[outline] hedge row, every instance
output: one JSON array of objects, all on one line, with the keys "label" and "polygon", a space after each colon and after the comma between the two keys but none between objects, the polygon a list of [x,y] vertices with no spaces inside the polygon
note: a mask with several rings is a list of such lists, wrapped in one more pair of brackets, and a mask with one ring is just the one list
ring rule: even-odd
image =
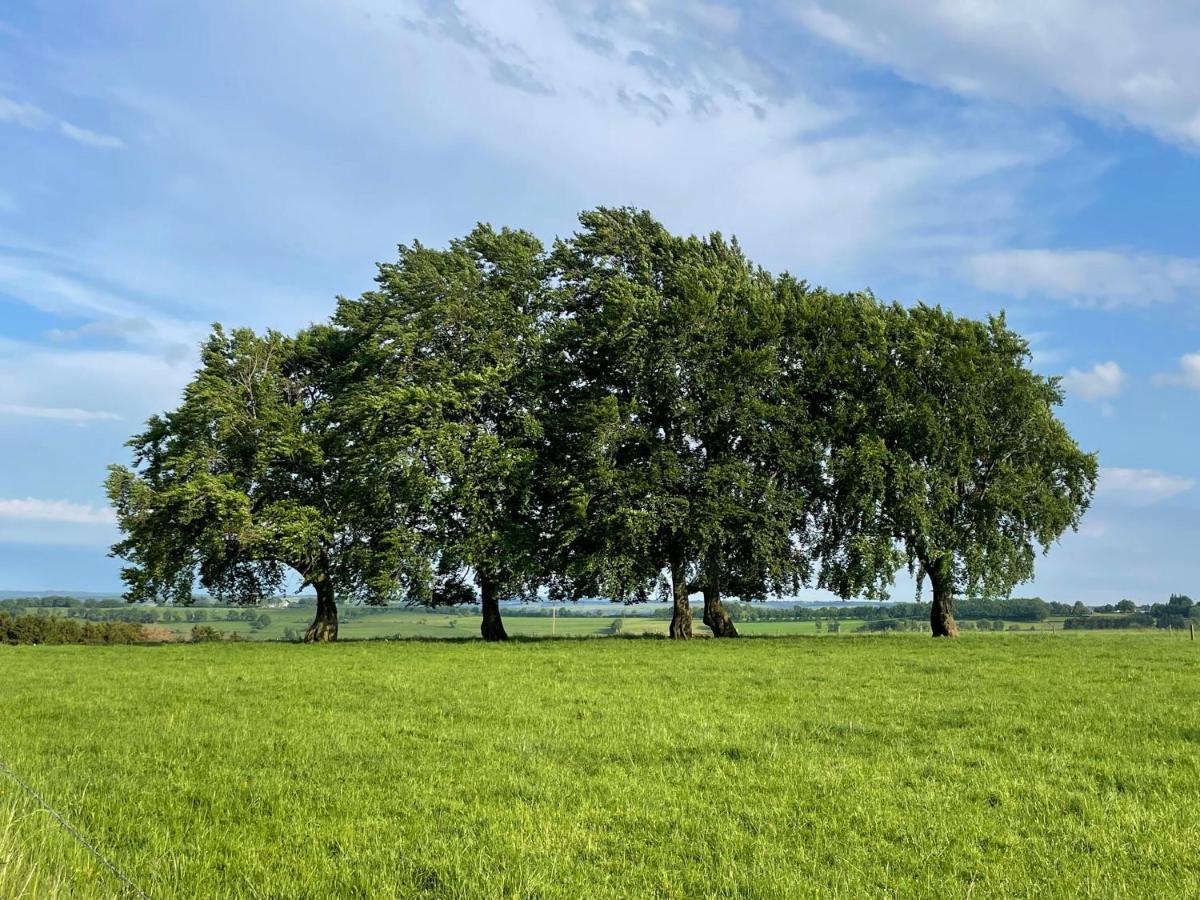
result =
[{"label": "hedge row", "polygon": [[15,644],[125,644],[143,641],[142,627],[138,624],[118,621],[96,622],[82,622],[64,617],[37,615],[12,616],[6,613],[0,613],[0,643]]}]

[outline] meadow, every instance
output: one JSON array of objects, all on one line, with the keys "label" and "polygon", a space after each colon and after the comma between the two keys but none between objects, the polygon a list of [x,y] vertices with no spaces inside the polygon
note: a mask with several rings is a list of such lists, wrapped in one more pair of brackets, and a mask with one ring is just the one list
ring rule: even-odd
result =
[{"label": "meadow", "polygon": [[[1200,756],[1200,645],[1163,632],[970,634],[946,643],[910,634],[672,642],[656,639],[356,642],[322,646],[263,643],[0,647],[0,758],[29,781],[152,897],[619,897],[880,897],[1175,897],[1200,895]],[[121,885],[0,777],[0,896],[120,897]]]}]

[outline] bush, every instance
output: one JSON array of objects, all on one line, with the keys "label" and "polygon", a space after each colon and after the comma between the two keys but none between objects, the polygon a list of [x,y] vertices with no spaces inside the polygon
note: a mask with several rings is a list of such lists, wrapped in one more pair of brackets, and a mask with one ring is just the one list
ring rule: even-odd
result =
[{"label": "bush", "polygon": [[6,613],[0,613],[0,642],[11,644],[125,644],[143,641],[142,627],[136,623],[116,621],[82,622],[64,617],[37,615],[23,615],[14,617]]},{"label": "bush", "polygon": [[1094,616],[1088,618],[1070,619],[1065,620],[1063,624],[1064,630],[1093,630],[1143,628],[1152,627],[1155,623],[1155,619],[1151,616],[1142,612],[1129,615]]},{"label": "bush", "polygon": [[901,626],[900,621],[895,619],[881,619],[881,620],[866,622],[856,630],[860,632],[878,632],[899,630]]}]

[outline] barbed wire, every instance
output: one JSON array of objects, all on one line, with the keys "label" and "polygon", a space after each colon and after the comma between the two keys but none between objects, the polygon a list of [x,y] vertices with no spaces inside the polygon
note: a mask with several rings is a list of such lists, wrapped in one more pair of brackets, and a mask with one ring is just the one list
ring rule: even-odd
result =
[{"label": "barbed wire", "polygon": [[145,900],[150,900],[149,895],[144,891],[113,863],[63,816],[0,758],[0,772],[7,775],[26,793],[32,798],[80,844],[88,850],[96,859],[137,896]]}]

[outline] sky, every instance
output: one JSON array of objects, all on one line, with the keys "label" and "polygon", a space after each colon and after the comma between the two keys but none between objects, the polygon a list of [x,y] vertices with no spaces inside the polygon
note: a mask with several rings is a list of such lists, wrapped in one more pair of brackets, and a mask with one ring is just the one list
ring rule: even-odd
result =
[{"label": "sky", "polygon": [[[140,0],[9,0],[0,9],[0,590],[120,590],[119,563],[105,554],[117,532],[101,486],[109,463],[130,461],[124,442],[150,414],[175,406],[210,322],[290,330],[328,316],[337,297],[370,289],[376,261],[393,259],[398,242],[444,243],[481,221],[530,229],[547,240],[572,232],[578,211],[602,204],[646,207],[676,232],[736,234],[755,262],[839,290],[869,288],[886,300],[936,303],[972,317],[1002,310],[1031,343],[1037,370],[1063,376],[1067,399],[1060,414],[1083,447],[1100,453],[1100,489],[1082,525],[1040,560],[1035,581],[1014,592],[1070,602],[1160,601],[1173,591],[1200,595],[1200,218],[1200,7],[1188,0],[1040,0],[716,2],[712,0],[289,0],[217,0],[183,5]],[[901,580],[896,599],[912,599],[912,584]]]}]

